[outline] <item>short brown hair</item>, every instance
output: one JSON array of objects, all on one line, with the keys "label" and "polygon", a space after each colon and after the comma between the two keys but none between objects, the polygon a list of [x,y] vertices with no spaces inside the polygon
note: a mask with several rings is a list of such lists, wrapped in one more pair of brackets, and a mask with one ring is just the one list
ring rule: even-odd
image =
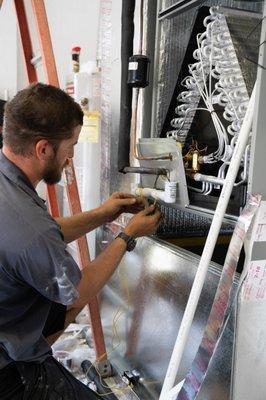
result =
[{"label": "short brown hair", "polygon": [[13,153],[24,156],[30,154],[31,149],[31,145],[37,143],[38,140],[46,138],[57,149],[61,141],[72,137],[74,128],[83,123],[83,113],[79,105],[68,95],[63,91],[53,86],[40,83],[35,83],[17,93],[15,97],[5,105],[3,133],[3,142],[8,145]]}]

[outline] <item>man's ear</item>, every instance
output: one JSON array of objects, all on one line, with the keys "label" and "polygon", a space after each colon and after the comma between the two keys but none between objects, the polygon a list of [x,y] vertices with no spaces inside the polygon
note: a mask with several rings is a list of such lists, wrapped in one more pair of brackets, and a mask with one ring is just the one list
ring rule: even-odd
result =
[{"label": "man's ear", "polygon": [[36,143],[35,148],[36,157],[41,161],[46,161],[46,160],[51,158],[54,154],[54,151],[52,146],[47,139],[41,139]]}]

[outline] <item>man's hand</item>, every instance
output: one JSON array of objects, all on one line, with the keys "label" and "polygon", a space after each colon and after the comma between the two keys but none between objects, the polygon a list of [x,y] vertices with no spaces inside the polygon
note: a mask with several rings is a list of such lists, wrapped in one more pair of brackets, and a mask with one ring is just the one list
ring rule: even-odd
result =
[{"label": "man's hand", "polygon": [[[80,307],[84,307],[84,305],[91,301],[93,297],[97,295],[103,286],[111,276],[120,262],[126,251],[126,244],[124,240],[120,238],[117,238],[86,267],[82,271],[82,278],[78,286],[79,297],[72,306],[76,308]],[[128,235],[134,237],[140,237],[154,233],[159,223],[161,216],[160,212],[156,209],[155,204],[138,213],[138,214],[133,217],[123,231]]]},{"label": "man's hand", "polygon": [[161,217],[161,212],[157,209],[155,205],[151,205],[144,210],[140,212],[131,219],[128,224],[125,228],[124,231],[126,234],[135,238],[153,234],[156,230],[159,224]]},{"label": "man's hand", "polygon": [[102,204],[101,209],[106,218],[106,222],[110,222],[114,220],[119,217],[123,213],[131,213],[135,214],[144,209],[144,201],[141,197],[136,197],[130,194],[118,192],[115,192],[106,202]]}]

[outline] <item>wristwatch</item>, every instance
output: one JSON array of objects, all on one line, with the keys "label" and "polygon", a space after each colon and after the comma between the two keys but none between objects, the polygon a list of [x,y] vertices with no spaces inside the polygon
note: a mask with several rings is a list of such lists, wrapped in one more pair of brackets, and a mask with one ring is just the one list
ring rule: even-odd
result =
[{"label": "wristwatch", "polygon": [[136,245],[136,240],[132,237],[128,235],[123,232],[121,232],[116,236],[119,237],[125,241],[127,245],[126,250],[130,252],[130,251],[134,250],[134,249]]}]

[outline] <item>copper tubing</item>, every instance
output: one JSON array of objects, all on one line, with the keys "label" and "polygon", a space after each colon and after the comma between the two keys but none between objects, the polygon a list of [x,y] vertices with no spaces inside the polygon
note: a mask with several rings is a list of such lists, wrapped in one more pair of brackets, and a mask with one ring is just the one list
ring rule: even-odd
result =
[{"label": "copper tubing", "polygon": [[[135,88],[134,90],[133,88],[133,101],[131,123],[131,135],[133,143],[133,150],[132,148],[133,157],[138,160],[172,160],[172,155],[170,154],[167,156],[143,156],[139,154],[137,146],[137,120],[138,108],[139,92],[139,88]],[[144,4],[143,0],[141,0],[140,7],[140,33],[139,50],[139,54],[143,54],[143,10]]]},{"label": "copper tubing", "polygon": [[132,153],[133,151],[133,157],[138,160],[172,160],[172,157],[171,152],[169,155],[165,156],[143,156],[139,154],[137,146],[137,142],[136,138],[137,134],[137,118],[138,106],[139,92],[139,88],[135,88],[134,91],[134,100],[132,113],[131,124],[131,131],[133,146]]},{"label": "copper tubing", "polygon": [[168,172],[167,169],[163,168],[157,168],[139,167],[125,167],[123,171],[123,173],[133,173],[144,174],[148,175],[167,176]]}]

